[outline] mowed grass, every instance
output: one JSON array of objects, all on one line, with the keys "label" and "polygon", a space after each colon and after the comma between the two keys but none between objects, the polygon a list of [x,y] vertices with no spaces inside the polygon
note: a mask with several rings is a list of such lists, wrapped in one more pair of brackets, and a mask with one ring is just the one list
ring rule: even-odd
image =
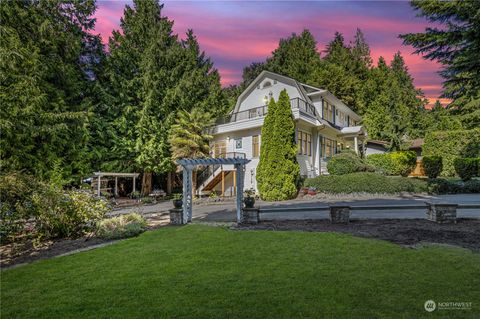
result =
[{"label": "mowed grass", "polygon": [[[64,257],[41,261],[1,272],[1,318],[10,318],[434,318],[478,318],[480,314],[480,255],[466,250],[433,246],[415,250],[401,247],[387,242],[360,238],[334,233],[282,232],[266,231],[236,231],[200,225],[191,225],[180,227],[168,227],[145,233],[139,237],[123,241],[110,246]],[[453,301],[472,302],[472,310],[443,310],[427,313],[424,309],[424,302],[429,299],[442,302]]]}]

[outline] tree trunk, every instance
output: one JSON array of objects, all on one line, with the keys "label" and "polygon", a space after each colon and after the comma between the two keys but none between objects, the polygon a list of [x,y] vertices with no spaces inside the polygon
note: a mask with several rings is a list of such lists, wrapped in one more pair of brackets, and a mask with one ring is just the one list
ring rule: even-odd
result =
[{"label": "tree trunk", "polygon": [[172,191],[172,177],[173,173],[172,172],[168,172],[167,175],[167,187],[166,185],[167,190],[166,191],[167,195],[171,195]]},{"label": "tree trunk", "polygon": [[141,192],[143,196],[148,196],[152,191],[152,172],[144,172],[142,178],[142,185]]}]

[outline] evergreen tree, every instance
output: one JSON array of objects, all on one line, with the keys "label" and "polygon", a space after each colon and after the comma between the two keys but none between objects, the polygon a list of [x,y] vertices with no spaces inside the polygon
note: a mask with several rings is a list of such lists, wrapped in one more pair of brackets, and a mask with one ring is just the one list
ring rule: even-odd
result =
[{"label": "evergreen tree", "polygon": [[117,133],[113,149],[119,157],[114,161],[120,169],[139,170],[143,172],[142,193],[149,193],[151,188],[152,173],[165,173],[174,169],[168,139],[168,133],[179,109],[188,111],[195,107],[216,115],[225,112],[226,100],[220,86],[220,78],[212,63],[201,51],[193,32],[189,30],[184,41],[179,41],[172,31],[173,22],[162,16],[161,11],[163,7],[156,0],[142,1],[134,1],[133,7],[126,6],[121,23],[122,32],[115,31],[109,43],[110,53],[107,64],[108,91],[109,101],[119,115],[112,125]]},{"label": "evergreen tree", "polygon": [[268,112],[262,128],[262,135],[260,158],[257,170],[257,179],[260,195],[262,199],[271,201],[284,200],[294,198],[297,194],[297,185],[301,171],[296,159],[297,147],[295,143],[295,123],[291,112],[290,99],[285,89],[280,94],[278,101],[271,100],[268,107]]},{"label": "evergreen tree", "polygon": [[92,16],[95,11],[94,1],[54,1],[1,1],[0,6],[0,53],[2,57],[0,62],[1,78],[0,84],[1,124],[2,137],[0,142],[1,162],[2,171],[23,170],[44,178],[49,178],[56,163],[63,163],[63,175],[68,176],[86,174],[89,170],[89,157],[87,152],[89,111],[92,105],[88,95],[92,88],[95,77],[95,64],[101,59],[98,55],[102,50],[99,38],[90,34],[95,22]]},{"label": "evergreen tree", "polygon": [[413,0],[410,4],[419,11],[419,15],[434,23],[443,25],[443,28],[429,27],[422,33],[416,33],[404,34],[399,36],[404,40],[404,44],[411,45],[416,48],[416,53],[423,54],[425,59],[435,60],[441,63],[444,67],[441,74],[445,80],[444,85],[444,96],[455,100],[450,107],[456,110],[455,114],[461,115],[461,119],[468,129],[480,126],[480,1],[462,1],[456,0],[452,1],[430,0],[425,1]]}]

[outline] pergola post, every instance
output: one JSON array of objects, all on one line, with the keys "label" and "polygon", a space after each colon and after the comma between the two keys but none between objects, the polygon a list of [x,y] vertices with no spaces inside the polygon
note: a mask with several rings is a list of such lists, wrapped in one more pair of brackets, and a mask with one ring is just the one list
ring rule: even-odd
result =
[{"label": "pergola post", "polygon": [[240,164],[235,164],[234,166],[236,170],[236,207],[237,223],[241,223],[242,221],[242,212],[243,200],[244,174],[243,169],[244,165]]},{"label": "pergola post", "polygon": [[115,177],[115,186],[114,193],[115,197],[118,197],[118,177]]},{"label": "pergola post", "polygon": [[183,219],[184,223],[190,222],[192,219],[192,172],[193,166],[188,165],[184,165],[183,168]]},{"label": "pergola post", "polygon": [[136,184],[135,186],[136,182],[136,177],[133,177],[133,192],[137,191],[136,190]]},{"label": "pergola post", "polygon": [[100,196],[101,194],[101,175],[99,175],[97,181],[97,196]]}]

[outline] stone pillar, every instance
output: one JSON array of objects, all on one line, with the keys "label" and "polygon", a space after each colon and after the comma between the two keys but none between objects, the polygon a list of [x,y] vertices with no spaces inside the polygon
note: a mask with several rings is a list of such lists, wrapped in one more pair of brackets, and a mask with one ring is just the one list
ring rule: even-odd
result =
[{"label": "stone pillar", "polygon": [[181,208],[174,208],[169,210],[170,214],[170,224],[173,225],[180,225],[185,224],[184,219],[183,209]]},{"label": "stone pillar", "polygon": [[439,223],[456,223],[457,214],[457,210],[458,204],[437,203],[427,203],[427,219]]},{"label": "stone pillar", "polygon": [[236,198],[236,207],[237,219],[237,223],[241,223],[242,221],[242,213],[243,199],[244,177],[243,171],[244,165],[240,164],[236,164],[234,165],[236,172],[236,187],[237,191]]},{"label": "stone pillar", "polygon": [[241,223],[252,224],[257,224],[259,221],[259,209],[257,208],[243,208],[242,212]]},{"label": "stone pillar", "polygon": [[350,215],[350,206],[330,206],[330,219],[331,223],[345,223],[345,224],[349,223]]}]

